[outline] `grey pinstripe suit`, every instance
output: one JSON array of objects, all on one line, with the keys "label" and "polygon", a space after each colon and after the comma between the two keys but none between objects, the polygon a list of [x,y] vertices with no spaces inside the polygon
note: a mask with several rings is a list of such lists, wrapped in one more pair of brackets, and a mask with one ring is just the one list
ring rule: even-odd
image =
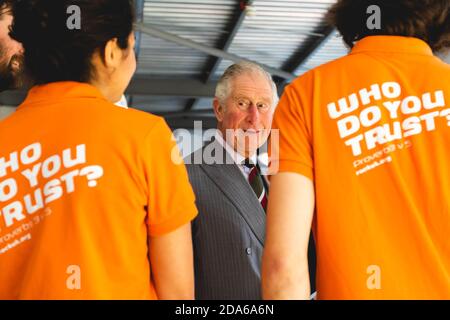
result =
[{"label": "grey pinstripe suit", "polygon": [[[186,164],[190,180],[196,196],[196,202],[199,214],[192,225],[195,265],[195,279],[196,299],[235,299],[239,300],[252,299],[261,299],[261,262],[265,231],[265,213],[252,189],[236,164]],[[202,152],[207,146],[195,152]],[[217,142],[213,141],[218,147],[222,148]],[[229,156],[223,148],[224,155]]]}]

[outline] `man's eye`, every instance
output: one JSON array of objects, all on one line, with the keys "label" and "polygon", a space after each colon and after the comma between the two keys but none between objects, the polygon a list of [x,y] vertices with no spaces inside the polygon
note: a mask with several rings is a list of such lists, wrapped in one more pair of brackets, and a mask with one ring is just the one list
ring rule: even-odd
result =
[{"label": "man's eye", "polygon": [[265,109],[269,107],[269,105],[265,103],[258,103],[257,106],[259,109]]},{"label": "man's eye", "polygon": [[247,101],[243,100],[239,100],[238,102],[239,106],[245,107],[249,105],[249,103]]}]

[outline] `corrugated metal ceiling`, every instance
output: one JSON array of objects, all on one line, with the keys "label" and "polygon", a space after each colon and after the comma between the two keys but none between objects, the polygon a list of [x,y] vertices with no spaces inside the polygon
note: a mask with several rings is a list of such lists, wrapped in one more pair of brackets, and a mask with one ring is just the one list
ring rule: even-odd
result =
[{"label": "corrugated metal ceiling", "polygon": [[[143,23],[182,37],[214,48],[222,33],[226,32],[227,23],[235,8],[236,0],[223,0],[203,1],[199,0],[191,1],[168,0],[160,1],[151,0],[144,2],[144,10]],[[200,76],[208,56],[201,52],[166,41],[144,35],[141,42],[141,48],[138,67],[138,75],[159,75],[168,76],[172,75],[195,76]]]},{"label": "corrugated metal ceiling", "polygon": [[[146,0],[143,4],[143,14],[142,21],[144,25],[200,44],[212,48],[224,49],[220,46],[225,45],[225,51],[243,58],[255,61],[263,65],[282,70],[298,75],[316,66],[341,56],[348,52],[341,40],[334,35],[330,36],[321,31],[326,30],[323,17],[335,0],[300,1],[296,0],[253,0],[250,6],[244,6],[247,1],[227,0]],[[223,59],[214,59],[206,53],[169,41],[152,36],[142,35],[138,60],[137,78],[156,78],[199,79],[205,82],[215,81],[233,61]],[[169,97],[150,98],[143,95],[133,96],[132,103],[138,108],[158,113],[179,112],[184,118],[190,110],[212,110],[211,99],[198,97],[193,92],[192,99]],[[300,56],[299,65],[289,65],[295,55],[308,50],[311,42],[321,44],[306,57]]]}]

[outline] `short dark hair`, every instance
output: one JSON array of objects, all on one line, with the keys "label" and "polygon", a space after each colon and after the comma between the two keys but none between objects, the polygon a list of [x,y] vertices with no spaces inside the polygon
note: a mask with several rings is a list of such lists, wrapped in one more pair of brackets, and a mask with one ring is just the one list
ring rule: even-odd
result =
[{"label": "short dark hair", "polygon": [[15,1],[13,0],[0,0],[0,8],[5,7],[3,6],[10,7],[11,7],[11,4]]},{"label": "short dark hair", "polygon": [[[332,6],[327,16],[327,20],[336,27],[343,37],[344,42],[352,48],[355,42],[367,36],[374,35],[394,35],[419,38],[428,43],[434,52],[450,47],[450,0],[338,0],[336,4]],[[367,20],[369,16],[366,9],[372,5],[377,5],[381,11],[381,29],[370,30],[367,26]]]},{"label": "short dark hair", "polygon": [[[103,53],[107,42],[117,37],[120,48],[127,49],[129,36],[133,30],[134,12],[132,0],[16,0],[13,4],[13,13],[14,19],[12,27],[11,36],[22,44],[24,48],[24,61],[26,72],[34,84],[43,84],[60,81],[66,81],[89,82],[94,76],[91,60],[94,53],[98,50]],[[70,16],[66,10],[73,5],[79,6],[81,13],[81,29],[69,29],[66,24]]]},{"label": "short dark hair", "polygon": [[10,11],[11,7],[14,0],[0,0],[0,17],[5,13]]}]

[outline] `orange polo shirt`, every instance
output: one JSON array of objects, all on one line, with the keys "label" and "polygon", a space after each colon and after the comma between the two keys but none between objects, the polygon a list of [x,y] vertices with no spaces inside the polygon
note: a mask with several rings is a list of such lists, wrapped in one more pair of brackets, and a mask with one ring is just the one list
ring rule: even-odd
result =
[{"label": "orange polo shirt", "polygon": [[312,179],[315,185],[316,207],[314,228],[317,245],[317,287],[319,299],[450,299],[450,70],[450,66],[433,55],[429,46],[419,39],[393,36],[370,36],[358,42],[349,55],[310,71],[297,79],[286,88],[275,115],[274,128],[280,130],[279,153],[279,168],[280,172],[295,172]]},{"label": "orange polo shirt", "polygon": [[197,214],[194,197],[183,162],[177,162],[178,150],[164,119],[137,110],[120,108],[107,101],[96,88],[87,84],[72,82],[60,82],[32,88],[25,102],[14,113],[0,123],[0,299],[157,299],[151,275],[148,242],[149,238],[164,235],[191,221]]}]

